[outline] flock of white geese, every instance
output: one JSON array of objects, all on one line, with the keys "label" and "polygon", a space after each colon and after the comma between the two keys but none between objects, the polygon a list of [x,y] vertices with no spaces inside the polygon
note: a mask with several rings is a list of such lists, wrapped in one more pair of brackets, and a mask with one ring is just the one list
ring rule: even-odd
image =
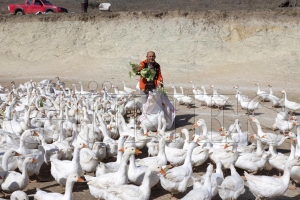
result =
[{"label": "flock of white geese", "polygon": [[[74,90],[69,88],[57,77],[56,84],[50,80],[44,80],[40,82],[28,81],[18,86],[12,81],[10,86],[4,87],[0,86],[0,108],[1,114],[0,145],[0,178],[1,192],[13,199],[28,199],[26,189],[33,174],[39,180],[40,169],[43,164],[51,165],[51,175],[65,190],[64,194],[43,191],[37,187],[34,196],[36,200],[71,199],[74,182],[87,182],[90,192],[95,198],[109,200],[146,200],[150,198],[151,188],[160,182],[162,188],[169,192],[172,199],[177,199],[172,195],[186,192],[191,179],[194,187],[181,199],[201,200],[211,199],[217,195],[224,199],[236,199],[245,192],[245,181],[256,199],[276,197],[283,195],[287,189],[295,189],[295,185],[290,185],[290,178],[295,183],[300,183],[300,125],[294,113],[300,109],[300,104],[288,100],[286,93],[283,89],[284,99],[275,96],[270,85],[270,92],[261,91],[257,83],[257,94],[260,100],[267,101],[275,107],[280,106],[282,101],[287,111],[278,113],[272,128],[280,130],[281,134],[273,132],[264,132],[260,123],[254,115],[259,103],[241,92],[238,86],[233,86],[236,90],[236,97],[241,107],[253,115],[250,120],[257,125],[257,134],[249,135],[247,131],[243,132],[238,118],[228,129],[222,127],[217,131],[209,131],[205,119],[199,119],[193,126],[196,131],[193,136],[185,127],[178,133],[171,131],[166,131],[167,121],[164,117],[160,118],[156,132],[149,131],[143,124],[139,124],[136,115],[137,108],[143,112],[143,105],[135,94],[139,94],[138,87],[134,89],[126,87],[124,82],[124,90],[119,90],[117,86],[113,86],[114,92],[109,91],[104,87],[100,94],[95,94],[89,91],[84,91],[81,81],[79,91],[73,83]],[[213,85],[209,87],[213,89],[213,95],[208,95],[204,87],[197,88],[192,84],[193,96],[185,95],[181,87],[182,93],[177,93],[175,86],[173,97],[181,104],[185,104],[189,106],[196,100],[209,107],[224,108],[228,102],[228,96],[219,94]],[[209,159],[216,165],[209,164],[204,175],[199,177],[193,175],[194,170]],[[289,138],[291,142],[289,155],[282,154],[277,151],[281,144]],[[255,174],[263,169],[270,170],[274,168],[284,175],[278,177]],[[141,149],[146,149],[148,157],[134,156],[141,153]],[[224,178],[223,169],[230,169],[231,174]],[[236,168],[244,169],[244,177],[237,173]],[[116,162],[107,162],[107,158],[116,158]],[[290,132],[295,126],[297,133]]]}]

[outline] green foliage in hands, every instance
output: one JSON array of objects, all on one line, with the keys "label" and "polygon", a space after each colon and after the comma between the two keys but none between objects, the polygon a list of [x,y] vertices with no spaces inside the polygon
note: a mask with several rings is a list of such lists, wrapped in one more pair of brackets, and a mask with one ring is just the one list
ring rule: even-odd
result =
[{"label": "green foliage in hands", "polygon": [[131,65],[132,71],[137,72],[140,68],[140,64],[138,64],[130,62],[129,64]]},{"label": "green foliage in hands", "polygon": [[156,73],[155,72],[153,69],[148,68],[144,68],[140,73],[143,78],[146,78],[147,81],[153,81]]}]

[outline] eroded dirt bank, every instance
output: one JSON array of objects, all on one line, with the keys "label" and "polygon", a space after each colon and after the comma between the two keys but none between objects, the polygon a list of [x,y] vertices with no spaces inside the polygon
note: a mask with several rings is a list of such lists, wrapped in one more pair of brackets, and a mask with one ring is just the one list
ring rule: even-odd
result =
[{"label": "eroded dirt bank", "polygon": [[[235,84],[244,85],[243,81],[248,81],[268,83],[273,82],[276,76],[276,84],[288,87],[293,85],[288,81],[298,76],[298,65],[300,57],[299,21],[300,11],[296,9],[284,10],[278,9],[276,10],[237,11],[169,12],[120,12],[104,13],[96,15],[76,15],[72,14],[47,16],[2,16],[0,23],[0,55],[1,81],[8,81],[12,79],[51,78],[58,75],[67,80],[79,80],[83,81],[121,79],[129,80],[127,73],[129,69],[128,61],[137,62],[144,59],[147,51],[154,50],[157,54],[157,60],[162,66],[166,84],[176,84],[182,75],[198,84],[219,84],[223,86]],[[264,78],[257,80],[258,75]]]}]

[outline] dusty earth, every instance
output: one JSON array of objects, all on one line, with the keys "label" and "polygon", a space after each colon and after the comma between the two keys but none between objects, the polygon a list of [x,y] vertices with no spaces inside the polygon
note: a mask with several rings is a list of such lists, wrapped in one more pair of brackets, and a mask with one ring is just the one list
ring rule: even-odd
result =
[{"label": "dusty earth", "polygon": [[[137,62],[144,59],[147,51],[154,50],[157,54],[157,62],[161,63],[166,91],[172,101],[173,92],[170,87],[175,85],[178,93],[180,84],[184,87],[185,94],[192,95],[192,85],[187,82],[192,80],[195,86],[205,86],[209,94],[213,93],[208,85],[214,84],[220,94],[225,94],[231,96],[225,110],[210,109],[202,106],[197,101],[190,109],[174,102],[178,113],[172,130],[180,131],[181,128],[188,128],[193,135],[192,126],[197,119],[204,118],[210,130],[216,130],[221,126],[229,127],[237,117],[242,122],[242,131],[257,132],[255,124],[250,123],[244,111],[238,109],[233,86],[239,84],[242,92],[257,100],[255,83],[259,83],[262,90],[268,91],[267,84],[272,84],[275,95],[283,97],[279,90],[285,89],[290,100],[300,102],[298,65],[300,60],[299,22],[300,10],[296,8],[277,8],[281,1],[259,1],[251,0],[232,1],[157,1],[153,0],[142,3],[138,1],[112,1],[112,13],[101,13],[96,9],[89,9],[89,14],[79,14],[79,1],[57,0],[51,2],[67,7],[71,13],[67,14],[32,16],[10,16],[5,13],[8,1],[0,1],[1,14],[0,19],[0,85],[8,85],[13,79],[17,84],[30,80],[39,81],[46,78],[54,80],[57,75],[68,85],[82,80],[86,89],[99,90],[102,83],[112,83],[122,88],[122,79],[133,89],[137,81],[128,77],[129,61]],[[263,125],[264,130],[270,131],[277,113],[285,107],[272,108],[270,102],[262,102],[255,115]],[[54,181],[50,174],[45,172],[50,167],[45,165],[41,171],[41,176],[50,181],[29,184],[25,191],[29,194],[34,194],[37,187],[50,192],[64,192],[63,188]],[[95,199],[90,195],[86,183],[75,183],[73,195],[75,199]],[[169,199],[167,192],[159,186],[152,188],[151,199]],[[300,199],[300,184],[296,190],[288,190],[283,196],[275,199]],[[279,151],[289,154],[289,140],[286,140]],[[246,192],[238,199],[255,199],[246,186]],[[197,175],[204,173],[207,164],[194,170]],[[273,169],[269,175],[278,175],[277,171]],[[180,194],[175,196],[180,198],[186,194]],[[140,156],[146,156],[146,149],[143,149],[144,154]]]}]

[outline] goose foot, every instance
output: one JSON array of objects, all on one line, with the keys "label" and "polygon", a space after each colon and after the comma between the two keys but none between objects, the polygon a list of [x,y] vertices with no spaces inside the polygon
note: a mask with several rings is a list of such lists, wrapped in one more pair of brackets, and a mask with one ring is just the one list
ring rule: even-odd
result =
[{"label": "goose foot", "polygon": [[253,175],[255,174],[259,175],[260,173],[260,171],[256,171],[249,174]]},{"label": "goose foot", "polygon": [[10,194],[8,194],[3,191],[1,191],[1,195],[2,193],[4,198],[5,196],[5,198],[10,196]]},{"label": "goose foot", "polygon": [[172,193],[167,196],[169,196],[171,200],[177,200],[177,198],[173,196],[173,193]]},{"label": "goose foot", "polygon": [[246,177],[244,176],[239,176],[245,181],[246,181]]},{"label": "goose foot", "polygon": [[169,169],[171,169],[175,166],[171,165],[167,165],[168,170]]},{"label": "goose foot", "polygon": [[296,185],[294,184],[290,185],[288,187],[289,190],[295,190],[296,189]]}]

